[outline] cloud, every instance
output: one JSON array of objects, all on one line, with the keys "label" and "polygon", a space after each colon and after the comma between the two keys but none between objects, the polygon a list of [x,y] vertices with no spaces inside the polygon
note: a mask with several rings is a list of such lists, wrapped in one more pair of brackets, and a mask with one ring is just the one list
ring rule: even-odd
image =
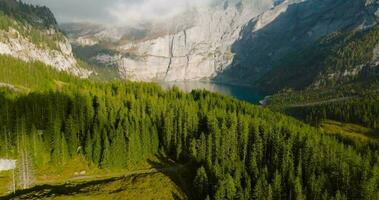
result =
[{"label": "cloud", "polygon": [[108,8],[108,12],[112,18],[122,23],[133,23],[137,22],[142,21],[163,20],[169,17],[172,17],[182,12],[187,9],[198,6],[202,6],[207,5],[210,1],[202,0],[142,0],[138,1],[138,3],[130,1],[120,1]]},{"label": "cloud", "polygon": [[175,15],[191,7],[202,6],[208,5],[212,0],[22,0],[25,2],[40,5],[44,5],[50,8],[54,13],[60,23],[67,22],[91,22],[119,24],[132,24],[145,21],[162,20]]}]

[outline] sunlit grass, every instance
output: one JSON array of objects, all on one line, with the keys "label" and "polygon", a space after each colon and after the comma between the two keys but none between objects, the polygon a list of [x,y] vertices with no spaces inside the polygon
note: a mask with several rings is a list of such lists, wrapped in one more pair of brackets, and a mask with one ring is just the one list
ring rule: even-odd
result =
[{"label": "sunlit grass", "polygon": [[[46,187],[46,189],[33,189],[19,198],[27,198],[31,196],[37,195],[39,199],[110,199],[185,199],[185,193],[179,186],[185,185],[185,175],[188,174],[186,169],[180,169],[169,172],[157,172],[134,174],[133,172],[154,169],[160,169],[169,168],[175,166],[181,166],[168,159],[154,157],[136,166],[131,166],[124,169],[101,169],[89,163],[81,156],[77,156],[68,162],[61,165],[62,166],[49,165],[35,170],[35,179],[33,185],[40,187]],[[0,195],[11,194],[11,172],[0,172]],[[65,191],[64,194],[57,194],[53,191]],[[85,172],[85,174],[77,174],[81,172]],[[69,191],[76,191],[72,193]]]},{"label": "sunlit grass", "polygon": [[11,188],[12,180],[12,175],[11,171],[4,171],[0,172],[0,194],[4,194],[8,192],[10,192]]},{"label": "sunlit grass", "polygon": [[359,125],[348,123],[344,123],[330,120],[326,120],[322,122],[321,126],[326,132],[334,134],[338,134],[344,136],[355,138],[364,139],[364,140],[369,138],[378,139],[379,139],[379,133],[377,132],[373,129],[367,128]]},{"label": "sunlit grass", "polygon": [[164,200],[177,199],[185,199],[185,195],[183,191],[170,179],[170,177],[162,173],[154,173],[152,174],[138,175],[121,178],[117,180],[106,183],[94,184],[87,187],[81,189],[80,193],[70,195],[58,196],[54,196],[45,198],[45,199],[64,200],[78,199],[81,200],[95,200],[99,199],[103,200],[122,199],[136,199],[143,200],[160,199]]}]

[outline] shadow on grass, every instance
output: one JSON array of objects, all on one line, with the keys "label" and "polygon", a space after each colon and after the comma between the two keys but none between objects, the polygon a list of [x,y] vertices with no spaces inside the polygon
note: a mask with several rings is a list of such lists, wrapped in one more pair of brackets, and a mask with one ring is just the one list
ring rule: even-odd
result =
[{"label": "shadow on grass", "polygon": [[[172,192],[172,196],[174,200],[181,200],[184,198],[182,198],[178,195],[176,193]],[[187,194],[187,198],[188,200],[188,196]]]},{"label": "shadow on grass", "polygon": [[[173,181],[178,188],[184,193],[185,199],[191,199],[192,184],[192,180],[194,176],[195,172],[193,172],[196,167],[191,161],[185,164],[176,163],[176,162],[166,157],[161,155],[157,155],[158,161],[148,160],[152,167],[156,169],[156,171],[148,172],[142,172],[140,173],[117,177],[112,177],[99,180],[95,180],[83,182],[66,183],[57,185],[49,185],[47,184],[35,186],[31,188],[22,190],[18,190],[13,194],[9,194],[5,196],[0,196],[0,200],[5,199],[39,199],[51,197],[70,196],[78,194],[82,194],[94,192],[100,190],[99,186],[125,179],[126,177],[130,177],[132,181],[137,178],[143,176],[147,176],[151,173],[159,172],[165,175]],[[172,192],[172,198],[176,200],[183,199],[179,194]],[[123,189],[119,188],[121,189],[107,192],[114,193],[123,192]]]},{"label": "shadow on grass", "polygon": [[124,177],[119,177],[115,178],[112,178],[101,180],[92,181],[83,183],[68,183],[61,185],[46,185],[48,184],[35,186],[31,188],[22,190],[18,190],[13,194],[14,193],[4,196],[0,197],[0,199],[15,199],[13,198],[22,199],[37,199],[55,196],[72,195],[85,192],[85,188],[89,190],[91,186],[102,185],[100,184],[105,184],[119,180],[123,178]]},{"label": "shadow on grass", "polygon": [[[158,169],[163,169],[158,171],[164,174],[172,180],[176,185],[179,188],[183,191],[186,197],[186,199],[193,199],[192,196],[192,187],[193,177],[195,177],[195,173],[197,173],[192,169],[196,169],[196,167],[194,163],[190,161],[184,164],[176,163],[172,160],[164,156],[160,155],[156,155],[156,156],[159,160],[159,162],[151,160],[148,160],[149,164],[155,168]],[[174,200],[181,200],[182,198],[173,192],[172,195]]]}]

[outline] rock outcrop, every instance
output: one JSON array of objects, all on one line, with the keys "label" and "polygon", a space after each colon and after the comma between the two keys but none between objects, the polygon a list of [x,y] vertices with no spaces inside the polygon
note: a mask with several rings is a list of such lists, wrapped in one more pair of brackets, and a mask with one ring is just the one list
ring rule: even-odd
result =
[{"label": "rock outcrop", "polygon": [[32,61],[39,61],[56,69],[62,71],[66,71],[84,78],[88,77],[93,72],[80,68],[73,54],[71,45],[68,39],[58,30],[56,20],[52,12],[47,7],[30,5],[21,1],[8,0],[8,1],[0,1],[0,54],[8,55],[22,60],[27,62]]},{"label": "rock outcrop", "polygon": [[[91,74],[91,72],[78,67],[77,66],[77,61],[73,55],[71,45],[67,39],[63,38],[64,39],[56,42],[57,49],[43,48],[31,42],[29,38],[25,37],[19,33],[16,29],[10,28],[8,31],[0,30],[0,54],[3,54],[18,58],[27,62],[34,61],[39,61],[47,65],[51,66],[60,71],[65,71],[70,72],[76,75],[81,77],[86,78]],[[51,34],[55,34],[53,30]]]}]

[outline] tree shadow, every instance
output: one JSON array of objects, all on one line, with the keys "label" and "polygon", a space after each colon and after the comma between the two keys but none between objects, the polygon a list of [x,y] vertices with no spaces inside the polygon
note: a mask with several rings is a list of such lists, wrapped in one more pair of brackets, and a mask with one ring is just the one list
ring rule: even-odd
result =
[{"label": "tree shadow", "polygon": [[[176,194],[177,193],[172,192],[172,196],[174,200],[183,200],[183,198],[182,198]],[[187,195],[187,199],[190,199],[188,197]]]},{"label": "tree shadow", "polygon": [[[104,185],[127,178],[128,176],[122,176],[118,177],[114,177],[98,180],[87,181],[82,183],[78,182],[66,183],[58,185],[48,185],[50,184],[39,185],[26,189],[18,190],[14,193],[3,196],[0,196],[0,200],[5,199],[39,199],[51,197],[68,196],[79,194],[83,194],[91,192],[95,192],[101,190],[96,186]],[[182,163],[176,162],[166,156],[160,154],[155,156],[159,159],[157,160],[148,160],[148,162],[156,171],[151,173],[159,172],[166,176],[176,185],[177,189],[183,192],[184,199],[194,199],[192,196],[192,182],[195,175],[194,169],[196,169],[196,163],[190,161],[186,163]],[[172,191],[172,198],[176,200],[183,199],[178,193]],[[132,179],[134,179],[140,176],[148,176],[148,172],[147,174],[134,175],[130,175]],[[117,193],[122,191],[122,189],[118,189],[113,191],[107,191],[111,193]]]},{"label": "tree shadow", "polygon": [[124,177],[114,177],[116,178],[111,178],[100,180],[91,181],[83,183],[66,183],[62,185],[49,185],[47,184],[35,186],[34,187],[22,190],[17,190],[15,193],[9,194],[5,196],[0,197],[0,199],[37,199],[55,196],[59,196],[72,195],[80,193],[82,193],[87,189],[89,190],[91,186],[106,184],[112,182],[122,179]]},{"label": "tree shadow", "polygon": [[[193,176],[194,178],[196,172],[192,169],[196,169],[195,164],[195,163],[190,161],[186,163],[179,163],[172,160],[166,156],[159,154],[155,156],[160,160],[158,161],[152,160],[148,160],[148,163],[160,172],[169,177],[171,181],[173,181],[176,185],[185,195],[185,199],[193,199],[192,196],[192,188]],[[179,200],[182,199],[179,195],[173,192],[172,191],[172,196],[175,200]]]}]

